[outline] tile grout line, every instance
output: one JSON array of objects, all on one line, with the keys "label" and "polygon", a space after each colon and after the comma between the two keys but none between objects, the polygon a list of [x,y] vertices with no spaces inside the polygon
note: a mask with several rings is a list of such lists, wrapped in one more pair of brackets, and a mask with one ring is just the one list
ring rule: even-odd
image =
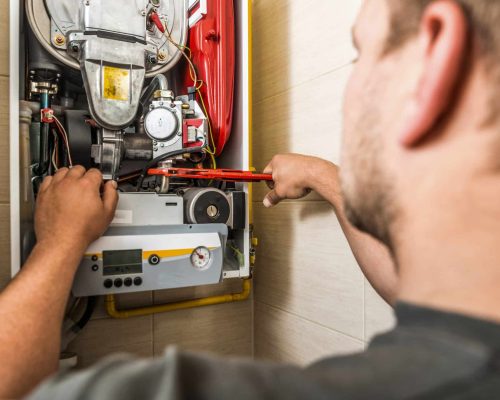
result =
[{"label": "tile grout line", "polygon": [[355,341],[364,346],[364,340],[351,335],[341,331],[337,330],[315,321],[295,313],[267,303],[259,300],[258,302],[264,305],[275,309],[291,315],[313,324],[319,326],[332,332],[346,337],[350,339]]},{"label": "tile grout line", "polygon": [[340,71],[347,67],[351,66],[353,62],[349,61],[351,62],[346,63],[327,71],[320,74],[314,77],[299,83],[295,85],[292,85],[289,87],[279,91],[269,96],[256,100],[253,104],[254,108],[255,107],[265,102],[273,99],[291,91],[295,89],[310,83],[318,79],[323,78],[326,76]]}]

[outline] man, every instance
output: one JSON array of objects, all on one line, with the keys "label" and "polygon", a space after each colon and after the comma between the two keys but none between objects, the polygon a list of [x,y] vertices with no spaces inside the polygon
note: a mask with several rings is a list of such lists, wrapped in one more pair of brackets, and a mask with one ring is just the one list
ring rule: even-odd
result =
[{"label": "man", "polygon": [[[397,288],[381,279],[386,294],[395,297],[398,325],[393,331],[375,339],[364,354],[324,360],[305,369],[290,366],[223,360],[168,350],[164,358],[151,361],[113,358],[92,369],[54,378],[31,393],[33,399],[133,399],[137,398],[188,399],[260,398],[391,399],[498,398],[500,391],[500,278],[498,238],[500,234],[500,130],[497,116],[500,48],[500,2],[489,0],[366,0],[353,33],[360,53],[345,98],[345,132],[342,178],[345,212],[350,222],[387,245],[397,268]],[[1,393],[4,397],[22,394],[56,366],[55,347],[48,335],[56,338],[71,278],[84,247],[104,230],[111,217],[116,195],[108,182],[102,202],[98,196],[98,173],[76,169],[62,172],[44,184],[37,215],[38,246],[22,272],[0,298],[2,322],[0,330]],[[265,198],[269,206],[285,198],[297,198],[314,188],[331,200],[339,214],[343,214],[335,182],[308,182],[307,173],[316,167],[336,174],[335,167],[321,160],[287,156],[275,158],[268,168],[275,178],[274,190]],[[27,291],[41,286],[53,288],[34,304]],[[360,235],[344,221],[345,232],[368,242],[385,259],[379,245]],[[392,266],[388,261],[381,261],[390,280]],[[71,222],[73,204],[84,204]],[[83,198],[83,187],[93,191],[83,199],[74,198],[77,191]],[[51,213],[47,205],[50,201],[61,213]],[[41,220],[50,222],[47,230],[39,229]],[[51,314],[43,320],[38,314]]]}]

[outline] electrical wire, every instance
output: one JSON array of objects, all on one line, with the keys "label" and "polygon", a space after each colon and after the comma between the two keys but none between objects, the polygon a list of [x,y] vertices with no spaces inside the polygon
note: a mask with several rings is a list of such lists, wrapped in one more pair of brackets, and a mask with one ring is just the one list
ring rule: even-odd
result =
[{"label": "electrical wire", "polygon": [[72,159],[71,154],[69,143],[68,135],[64,127],[58,118],[54,115],[53,118],[55,122],[55,124],[62,136],[67,152],[69,164],[70,167],[73,167],[73,163]]},{"label": "electrical wire", "polygon": [[211,158],[213,167],[215,170],[217,164],[215,158],[216,149],[213,139],[212,129],[209,115],[203,100],[200,90],[204,82],[199,80],[196,69],[191,59],[191,50],[188,46],[183,46],[177,43],[172,39],[171,34],[168,30],[168,26],[162,21],[157,13],[151,13],[151,20],[163,34],[171,44],[173,44],[181,53],[188,63],[190,76],[193,81],[193,85],[201,100],[203,111],[208,122],[210,135],[209,142],[212,141],[213,149],[210,149],[210,144],[206,145],[206,143],[199,147],[178,150],[163,154],[153,159],[147,163],[142,170],[137,183],[136,190],[138,193],[142,187],[145,178],[150,168],[156,165],[160,162],[179,155],[196,153],[201,152],[208,153]]},{"label": "electrical wire", "polygon": [[[198,92],[202,108],[205,115],[206,116],[209,129],[209,135],[210,139],[209,142],[211,142],[213,147],[213,151],[212,149],[207,149],[206,152],[210,154],[212,159],[215,161],[216,148],[213,136],[212,126],[210,118],[206,107],[203,98],[200,88],[196,88],[197,93]],[[202,83],[203,85],[203,81],[201,81]]]},{"label": "electrical wire", "polygon": [[[168,27],[160,20],[156,13],[156,18],[163,27],[162,32],[169,42],[175,46],[181,53],[188,63],[190,76],[193,82],[194,87],[199,96],[201,105],[209,126],[209,146],[204,150],[211,155],[212,162],[215,170],[215,159],[216,149],[210,117],[206,108],[201,89],[204,85],[204,81],[198,79],[197,71],[195,66],[192,61],[192,50],[187,46],[183,46],[175,42],[168,31]],[[158,24],[157,27],[160,29]]]},{"label": "electrical wire", "polygon": [[52,156],[51,159],[53,167],[56,172],[58,171],[58,163],[56,157],[58,146],[58,137],[54,130],[53,132],[54,140],[54,148],[52,152]]}]

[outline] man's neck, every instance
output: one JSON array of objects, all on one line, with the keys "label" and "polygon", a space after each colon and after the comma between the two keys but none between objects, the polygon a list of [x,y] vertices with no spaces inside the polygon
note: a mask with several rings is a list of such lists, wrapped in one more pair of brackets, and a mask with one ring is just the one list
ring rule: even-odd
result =
[{"label": "man's neck", "polygon": [[458,212],[454,215],[451,211],[442,209],[434,215],[423,215],[406,234],[402,236],[396,252],[400,276],[400,282],[398,300],[494,321],[500,323],[500,237],[500,210],[493,212],[494,205],[483,204],[483,209],[462,209],[465,213]]}]

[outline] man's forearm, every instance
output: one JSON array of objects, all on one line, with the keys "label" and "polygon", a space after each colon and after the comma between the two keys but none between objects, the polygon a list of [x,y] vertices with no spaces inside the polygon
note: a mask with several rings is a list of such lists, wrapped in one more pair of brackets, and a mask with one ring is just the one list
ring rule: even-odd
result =
[{"label": "man's forearm", "polygon": [[76,269],[79,263],[83,250],[77,246],[53,245],[37,245],[19,274],[0,295],[0,367],[0,398],[17,398],[24,395],[42,380],[57,371],[61,337],[61,326],[67,300]]},{"label": "man's forearm", "polygon": [[[355,257],[365,276],[375,289],[389,304],[393,304],[396,298],[397,282],[397,275],[393,261],[387,248],[381,243],[372,237],[363,233],[352,226],[347,219],[344,213],[343,202],[338,178],[338,169],[334,164],[327,161],[318,159],[316,163],[311,166],[309,177],[309,187],[316,192],[327,201],[332,204],[338,219]],[[334,177],[329,180],[328,177]]]}]

